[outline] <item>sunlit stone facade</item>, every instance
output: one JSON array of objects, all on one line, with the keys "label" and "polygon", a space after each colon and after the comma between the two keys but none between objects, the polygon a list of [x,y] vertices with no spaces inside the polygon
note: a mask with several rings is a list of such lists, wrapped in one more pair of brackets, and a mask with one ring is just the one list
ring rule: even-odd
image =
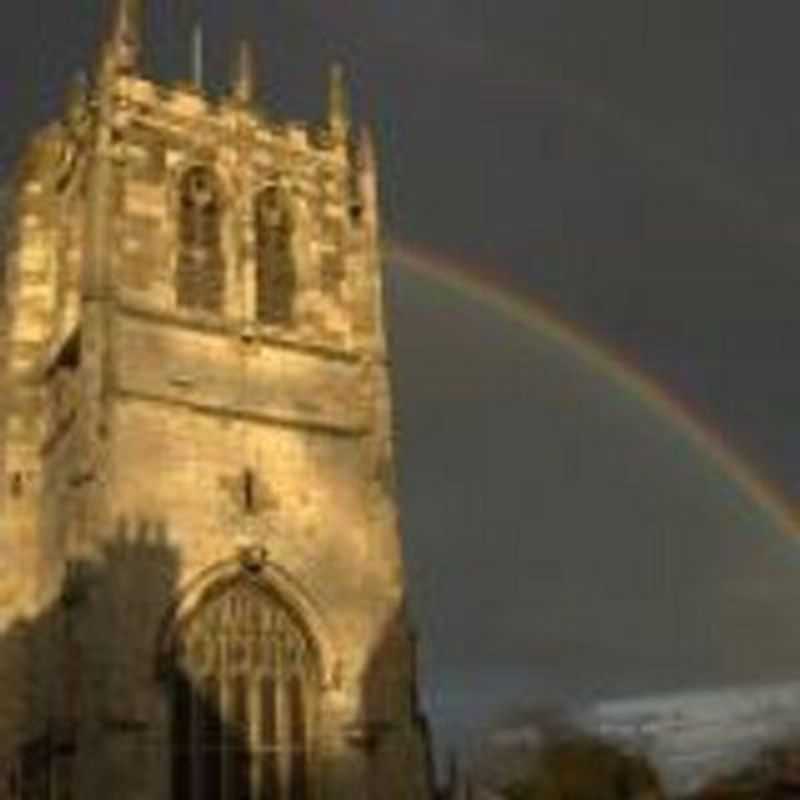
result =
[{"label": "sunlit stone facade", "polygon": [[318,127],[275,123],[254,105],[254,69],[245,46],[236,57],[230,95],[213,101],[197,86],[163,87],[139,72],[138,8],[122,0],[93,81],[72,91],[64,116],[34,136],[18,169],[7,231],[0,352],[0,797],[318,800],[329,798],[426,798],[430,779],[427,733],[416,704],[414,653],[405,612],[403,566],[393,490],[390,395],[382,315],[375,165],[367,136],[352,136],[339,72],[333,71],[328,122]]}]

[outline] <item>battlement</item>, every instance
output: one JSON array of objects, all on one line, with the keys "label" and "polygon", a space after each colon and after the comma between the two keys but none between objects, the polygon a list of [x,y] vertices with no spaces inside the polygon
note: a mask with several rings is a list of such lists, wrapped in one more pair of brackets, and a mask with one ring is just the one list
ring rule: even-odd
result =
[{"label": "battlement", "polygon": [[180,126],[182,135],[187,124],[192,127],[188,135],[204,142],[209,137],[230,137],[232,130],[246,126],[263,158],[265,147],[295,157],[305,157],[311,161],[342,167],[348,167],[348,151],[346,137],[332,137],[329,124],[313,124],[297,120],[279,120],[268,117],[265,111],[255,103],[244,103],[231,96],[216,98],[210,97],[192,84],[183,82],[168,86],[138,75],[120,75],[115,84],[114,93],[122,120],[129,114],[162,125],[166,132],[173,125]]}]

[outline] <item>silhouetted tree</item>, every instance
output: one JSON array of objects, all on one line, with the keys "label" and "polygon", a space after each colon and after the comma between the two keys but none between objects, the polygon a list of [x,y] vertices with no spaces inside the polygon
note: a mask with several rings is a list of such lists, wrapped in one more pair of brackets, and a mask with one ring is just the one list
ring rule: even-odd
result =
[{"label": "silhouetted tree", "polygon": [[624,752],[611,743],[586,735],[582,735],[543,744],[538,753],[532,753],[529,768],[520,777],[501,788],[501,795],[508,800],[661,800],[664,796],[658,774],[643,756]]},{"label": "silhouetted tree", "polygon": [[800,741],[794,740],[774,745],[757,754],[751,762],[728,774],[717,776],[692,795],[688,800],[786,800],[800,799]]}]

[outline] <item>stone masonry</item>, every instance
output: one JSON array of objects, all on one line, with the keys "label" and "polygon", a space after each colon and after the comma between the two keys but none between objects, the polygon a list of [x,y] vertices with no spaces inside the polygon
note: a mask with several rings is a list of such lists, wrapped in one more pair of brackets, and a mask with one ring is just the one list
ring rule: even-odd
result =
[{"label": "stone masonry", "polygon": [[0,797],[49,798],[366,798],[409,800],[430,794],[429,742],[416,702],[415,660],[404,602],[404,576],[394,494],[390,392],[381,297],[376,164],[367,134],[352,136],[341,72],[333,69],[328,120],[318,127],[276,122],[255,104],[254,66],[246,44],[236,56],[230,94],[212,100],[198,86],[161,86],[139,72],[139,7],[122,0],[91,82],[76,82],[62,118],[35,134],[17,170],[6,234],[3,302],[0,310]]}]

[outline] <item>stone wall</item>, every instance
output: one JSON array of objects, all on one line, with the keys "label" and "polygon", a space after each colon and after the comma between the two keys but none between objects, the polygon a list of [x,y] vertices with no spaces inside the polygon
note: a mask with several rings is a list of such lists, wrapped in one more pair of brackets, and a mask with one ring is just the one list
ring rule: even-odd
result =
[{"label": "stone wall", "polygon": [[[0,550],[18,569],[0,577],[0,680],[17,690],[0,699],[0,748],[7,762],[15,746],[19,787],[30,797],[41,796],[45,782],[72,785],[76,797],[168,797],[172,692],[164,671],[180,628],[218,586],[244,579],[279,597],[307,630],[319,663],[319,709],[313,733],[318,798],[419,798],[429,790],[427,730],[416,706],[415,662],[404,601],[404,578],[393,485],[390,400],[381,309],[375,162],[367,141],[353,146],[340,103],[325,127],[270,123],[239,95],[213,102],[191,88],[162,88],[126,69],[107,51],[91,98],[79,93],[71,99],[65,121],[51,124],[34,139],[14,184],[17,208],[10,230],[6,326],[0,317],[0,533]],[[270,263],[254,210],[260,192],[276,190],[290,222],[280,254],[291,266],[291,314],[260,317],[258,282]],[[188,258],[220,268],[211,301],[197,308],[178,291],[180,266]],[[187,240],[184,176],[200,166],[212,178],[197,188]],[[208,203],[208,185],[220,194]]]}]

